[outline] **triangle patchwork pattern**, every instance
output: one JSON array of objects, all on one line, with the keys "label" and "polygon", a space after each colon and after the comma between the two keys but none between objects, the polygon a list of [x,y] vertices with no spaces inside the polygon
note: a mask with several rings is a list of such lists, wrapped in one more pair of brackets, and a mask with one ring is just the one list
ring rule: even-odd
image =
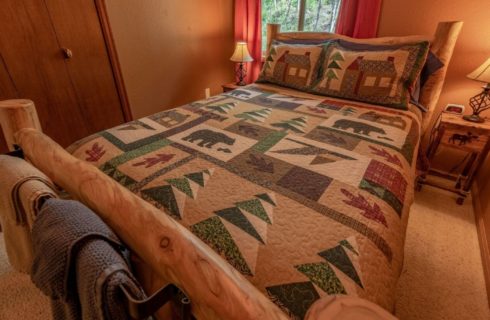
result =
[{"label": "triangle patchwork pattern", "polygon": [[291,319],[304,319],[308,310],[313,303],[320,298],[320,297],[313,284],[309,281],[304,282],[289,283],[266,287],[267,292],[271,300],[287,313]]},{"label": "triangle patchwork pattern", "polygon": [[202,221],[189,227],[191,231],[202,240],[210,246],[217,252],[226,258],[227,261],[236,269],[244,275],[252,275],[251,271],[234,240],[219,217],[215,216]]},{"label": "triangle patchwork pattern", "polygon": [[198,184],[199,186],[204,187],[205,183],[205,181],[204,172],[194,172],[196,173],[192,173],[184,175],[186,178]]},{"label": "triangle patchwork pattern", "polygon": [[337,294],[347,294],[344,287],[332,268],[328,263],[321,262],[319,263],[314,263],[304,264],[296,266],[296,269],[305,275],[316,285],[324,291],[330,295]]},{"label": "triangle patchwork pattern", "polygon": [[232,207],[216,211],[215,210],[215,214],[226,220],[236,226],[256,239],[263,244],[265,244],[261,237],[257,231],[254,227],[241,211],[238,207]]},{"label": "triangle patchwork pattern", "polygon": [[221,221],[230,235],[234,241],[242,256],[246,262],[251,274],[255,274],[255,270],[257,262],[260,243],[250,236],[248,233],[244,233],[242,229],[231,223],[221,218]]},{"label": "triangle patchwork pattern", "polygon": [[276,206],[276,203],[275,198],[273,194],[263,193],[262,194],[258,194],[254,196],[269,203],[274,206]]},{"label": "triangle patchwork pattern", "polygon": [[120,184],[121,184],[127,188],[131,189],[132,185],[136,184],[136,181],[130,177],[124,174],[115,167],[110,164],[106,163],[101,169],[104,173],[112,178]]},{"label": "triangle patchwork pattern", "polygon": [[156,206],[160,208],[164,208],[168,214],[177,219],[182,219],[180,212],[178,204],[173,188],[169,185],[164,185],[166,186],[162,186],[146,189],[141,191],[142,199],[148,200],[156,204]]},{"label": "triangle patchwork pattern", "polygon": [[179,190],[191,198],[194,198],[192,190],[188,179],[184,178],[176,178],[174,179],[170,179],[164,180],[168,183],[175,188]]},{"label": "triangle patchwork pattern", "polygon": [[341,245],[345,248],[349,249],[352,252],[357,255],[359,255],[358,250],[352,245],[351,244],[348,240],[349,239],[346,239],[342,240],[338,243]]},{"label": "triangle patchwork pattern", "polygon": [[258,233],[264,244],[267,242],[267,235],[268,223],[264,221],[256,216],[249,213],[240,209],[238,209],[248,220],[254,228],[257,233]]},{"label": "triangle patchwork pattern", "polygon": [[259,199],[250,199],[252,200],[248,200],[240,202],[235,203],[235,205],[239,208],[252,214],[256,216],[270,224],[272,223],[264,207]]},{"label": "triangle patchwork pattern", "polygon": [[183,219],[185,202],[187,197],[194,199],[196,199],[199,187],[204,187],[213,171],[209,170],[204,170],[204,171],[187,174],[180,178],[175,178],[164,180],[169,184],[167,185],[159,186],[141,190],[141,196],[146,200],[150,201],[160,208],[164,208],[168,214],[177,219]]},{"label": "triangle patchwork pattern", "polygon": [[310,164],[312,165],[316,165],[330,163],[335,162],[335,160],[325,157],[319,155],[315,157]]},{"label": "triangle patchwork pattern", "polygon": [[337,246],[319,253],[319,255],[340,270],[355,282],[363,289],[363,286],[360,278],[354,266],[345,250],[341,244]]}]

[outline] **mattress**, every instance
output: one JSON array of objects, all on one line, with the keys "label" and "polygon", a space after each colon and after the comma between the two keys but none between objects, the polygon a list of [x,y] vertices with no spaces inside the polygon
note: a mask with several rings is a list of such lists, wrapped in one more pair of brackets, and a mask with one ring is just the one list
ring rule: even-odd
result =
[{"label": "mattress", "polygon": [[162,112],[100,132],[74,144],[69,150],[77,157],[92,163],[128,189],[159,208],[190,230],[293,318],[302,318],[313,302],[321,297],[338,294],[363,297],[392,311],[396,284],[402,268],[404,243],[409,210],[413,197],[416,158],[421,131],[421,116],[415,107],[402,111],[362,103],[311,95],[278,87],[254,84],[180,107]]}]

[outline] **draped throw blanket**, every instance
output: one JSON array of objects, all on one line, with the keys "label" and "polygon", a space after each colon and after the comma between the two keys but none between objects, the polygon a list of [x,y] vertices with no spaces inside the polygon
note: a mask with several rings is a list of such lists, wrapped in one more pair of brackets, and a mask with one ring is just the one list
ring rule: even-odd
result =
[{"label": "draped throw blanket", "polygon": [[262,53],[261,38],[261,0],[235,0],[235,41],[243,41],[247,42],[249,51],[254,60],[253,62],[247,63],[247,75],[245,79],[246,83],[251,83],[255,81],[260,73]]},{"label": "draped throw blanket", "polygon": [[337,24],[336,33],[356,38],[369,38],[376,37],[382,1],[383,0],[342,0]]},{"label": "draped throw blanket", "polygon": [[96,214],[79,202],[67,200],[51,199],[46,201],[33,226],[32,234],[34,257],[31,278],[35,285],[46,295],[52,299],[53,319],[68,320],[88,319],[99,320],[106,319],[117,320],[130,319],[120,287],[122,284],[136,300],[145,298],[145,294],[130,271],[128,252],[117,237],[102,221]]},{"label": "draped throw blanket", "polygon": [[33,257],[32,252],[31,228],[34,220],[43,202],[47,199],[57,197],[54,185],[51,182],[43,173],[24,160],[15,157],[0,155],[0,221],[2,226],[9,262],[16,271],[27,273],[30,271]]}]

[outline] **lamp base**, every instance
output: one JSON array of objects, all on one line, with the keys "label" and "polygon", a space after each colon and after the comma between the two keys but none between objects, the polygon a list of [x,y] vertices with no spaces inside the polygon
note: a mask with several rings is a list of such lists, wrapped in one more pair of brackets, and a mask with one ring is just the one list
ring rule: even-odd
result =
[{"label": "lamp base", "polygon": [[467,115],[463,116],[463,119],[467,121],[478,123],[482,123],[485,122],[485,119],[480,117],[480,116],[476,114],[471,114],[473,115]]},{"label": "lamp base", "polygon": [[237,80],[236,85],[240,86],[244,86],[247,84],[244,79],[245,79],[247,73],[246,71],[246,67],[243,62],[239,63],[237,68],[236,70],[236,74]]}]

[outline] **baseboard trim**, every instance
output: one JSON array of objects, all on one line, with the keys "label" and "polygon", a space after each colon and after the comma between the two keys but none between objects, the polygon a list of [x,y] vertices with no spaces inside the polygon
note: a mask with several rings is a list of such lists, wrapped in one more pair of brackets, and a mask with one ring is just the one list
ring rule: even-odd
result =
[{"label": "baseboard trim", "polygon": [[484,274],[486,285],[488,303],[490,304],[490,256],[489,237],[490,235],[486,233],[485,229],[484,220],[484,213],[482,209],[481,202],[480,193],[478,188],[476,184],[474,184],[472,190],[473,205],[475,214],[475,219],[479,241]]}]

